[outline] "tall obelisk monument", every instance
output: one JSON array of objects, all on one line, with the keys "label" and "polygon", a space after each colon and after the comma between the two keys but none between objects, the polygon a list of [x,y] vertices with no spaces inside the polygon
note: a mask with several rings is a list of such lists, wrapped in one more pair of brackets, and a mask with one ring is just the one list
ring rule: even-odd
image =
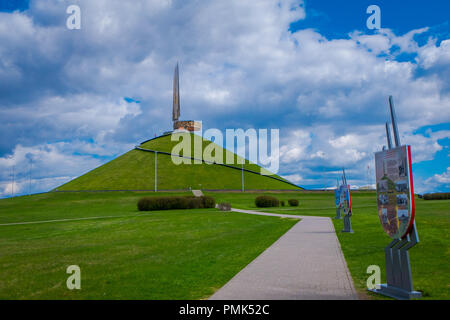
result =
[{"label": "tall obelisk monument", "polygon": [[179,120],[180,114],[180,104],[179,81],[179,67],[177,62],[174,73],[173,88],[173,111],[172,115],[173,125],[173,131],[177,130],[194,131],[200,131],[203,123],[196,121],[192,120],[182,121]]},{"label": "tall obelisk monument", "polygon": [[180,104],[179,83],[179,68],[178,63],[177,63],[174,74],[173,87],[173,112],[172,119],[174,123],[174,130],[175,128],[175,122],[179,120],[180,114]]}]

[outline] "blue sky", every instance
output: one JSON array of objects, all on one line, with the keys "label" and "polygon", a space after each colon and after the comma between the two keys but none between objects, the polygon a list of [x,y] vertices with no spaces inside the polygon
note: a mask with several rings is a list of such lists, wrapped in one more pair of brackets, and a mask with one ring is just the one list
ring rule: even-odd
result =
[{"label": "blue sky", "polygon": [[[122,154],[140,142],[170,129],[172,76],[175,63],[180,61],[181,118],[202,120],[205,128],[276,128],[280,130],[280,174],[306,188],[332,187],[344,166],[350,183],[358,187],[373,183],[373,154],[385,144],[384,121],[388,120],[387,97],[394,95],[402,141],[412,146],[415,189],[419,192],[450,191],[449,139],[450,131],[450,53],[449,2],[436,0],[422,1],[338,1],[262,0],[255,2],[213,0],[189,2],[178,0],[138,0],[131,2],[115,0],[49,0],[9,1],[0,1],[0,143],[0,197],[26,193],[47,191]],[[82,25],[81,30],[68,30],[66,9],[73,3],[81,7]],[[374,3],[381,8],[381,30],[368,30],[366,8]]]},{"label": "blue sky", "polygon": [[1,1],[0,2],[0,11],[7,12],[12,12],[17,10],[22,11],[28,9],[29,5],[29,1],[27,0],[3,0]]},{"label": "blue sky", "polygon": [[[368,15],[363,14],[370,5],[377,5],[381,8],[382,28],[388,28],[399,34],[404,34],[411,30],[426,27],[433,27],[440,30],[441,34],[435,32],[434,36],[439,36],[439,40],[448,39],[449,35],[448,19],[448,13],[450,9],[450,4],[446,1],[437,0],[423,1],[419,0],[403,1],[399,0],[389,1],[357,0],[332,1],[313,0],[305,2],[306,15],[306,19],[291,24],[292,30],[297,30],[303,28],[316,28],[328,38],[345,38],[347,34],[355,30],[362,30],[365,26]],[[376,32],[373,30],[364,30],[369,34]]]}]

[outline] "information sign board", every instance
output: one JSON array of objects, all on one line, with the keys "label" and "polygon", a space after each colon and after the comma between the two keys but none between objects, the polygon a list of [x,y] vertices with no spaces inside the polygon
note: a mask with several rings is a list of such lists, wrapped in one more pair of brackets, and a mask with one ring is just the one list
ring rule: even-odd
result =
[{"label": "information sign board", "polygon": [[381,224],[385,232],[393,239],[399,239],[404,237],[411,229],[413,225],[415,212],[411,162],[411,155],[410,146],[403,146],[386,150],[375,153],[376,179],[378,213]]}]

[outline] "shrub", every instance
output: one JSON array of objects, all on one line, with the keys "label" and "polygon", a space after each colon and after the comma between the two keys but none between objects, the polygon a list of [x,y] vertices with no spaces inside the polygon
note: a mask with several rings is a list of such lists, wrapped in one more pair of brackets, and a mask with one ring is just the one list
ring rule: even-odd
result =
[{"label": "shrub", "polygon": [[289,199],[288,202],[290,206],[297,206],[299,205],[299,201],[296,199]]},{"label": "shrub", "polygon": [[218,206],[219,210],[224,211],[230,211],[231,209],[231,204],[226,202],[221,202],[223,203],[219,203]]},{"label": "shrub", "polygon": [[279,205],[279,200],[276,198],[272,196],[258,196],[255,200],[255,205],[258,207],[278,207]]},{"label": "shrub", "polygon": [[203,203],[203,207],[206,208],[215,208],[216,202],[214,198],[210,196],[202,196],[201,198]]},{"label": "shrub", "polygon": [[150,202],[148,197],[144,197],[144,198],[139,199],[137,206],[139,211],[144,211],[148,210],[149,205],[149,201]]},{"label": "shrub", "polygon": [[424,200],[446,200],[450,199],[450,192],[446,192],[448,193],[432,193],[424,194],[423,197]]},{"label": "shrub", "polygon": [[202,208],[203,206],[203,202],[201,198],[189,198],[189,200],[187,202],[186,208],[189,209],[195,209]]},{"label": "shrub", "polygon": [[285,206],[285,202],[286,201],[282,200],[280,201],[280,205],[284,207]]},{"label": "shrub", "polygon": [[139,200],[137,206],[139,211],[169,210],[178,209],[186,209],[209,208],[215,208],[215,199],[209,196],[204,196],[197,198],[190,196],[162,196],[160,197],[144,197]]}]

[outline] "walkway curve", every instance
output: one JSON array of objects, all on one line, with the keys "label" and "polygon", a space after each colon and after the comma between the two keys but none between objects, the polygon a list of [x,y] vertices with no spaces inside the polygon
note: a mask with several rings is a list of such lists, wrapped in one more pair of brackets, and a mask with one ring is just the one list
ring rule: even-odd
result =
[{"label": "walkway curve", "polygon": [[318,217],[268,213],[250,210],[232,209],[232,211],[251,214],[289,218],[297,218],[301,220],[214,294],[209,299],[214,300],[310,300],[341,299],[358,299],[357,295],[338,240],[331,219],[327,217]]}]

